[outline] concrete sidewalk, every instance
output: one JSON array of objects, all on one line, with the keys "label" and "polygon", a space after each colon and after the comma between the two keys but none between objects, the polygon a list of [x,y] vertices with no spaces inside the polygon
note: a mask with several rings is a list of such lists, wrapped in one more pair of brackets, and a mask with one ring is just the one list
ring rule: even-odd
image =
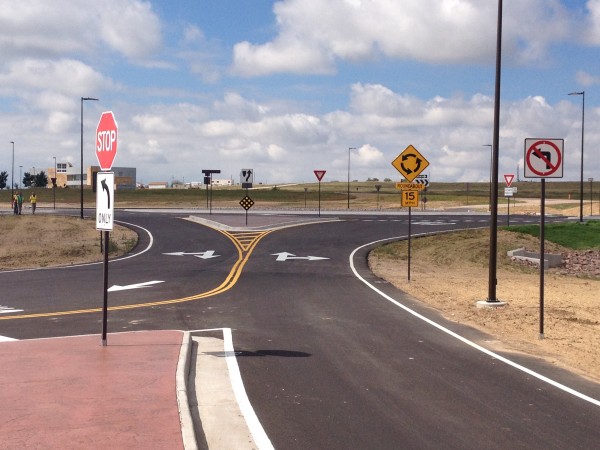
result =
[{"label": "concrete sidewalk", "polygon": [[173,449],[184,448],[177,396],[176,375],[184,333],[179,331],[151,331],[108,334],[107,346],[102,346],[100,335],[3,342],[0,343],[1,376],[0,415],[0,449],[72,449],[95,448],[132,449]]}]

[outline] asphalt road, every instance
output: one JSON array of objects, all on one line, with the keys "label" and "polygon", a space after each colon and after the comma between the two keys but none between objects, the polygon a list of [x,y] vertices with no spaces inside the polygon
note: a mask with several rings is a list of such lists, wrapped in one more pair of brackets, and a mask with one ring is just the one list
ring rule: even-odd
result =
[{"label": "asphalt road", "polygon": [[[265,228],[251,232],[219,231],[180,218],[188,214],[169,212],[122,211],[116,218],[141,228],[137,256],[109,263],[109,286],[123,286],[153,282],[145,287],[109,292],[109,332],[138,330],[231,328],[244,383],[254,409],[275,448],[297,449],[394,448],[595,448],[600,440],[600,407],[584,397],[600,398],[600,387],[535,359],[513,355],[490,355],[475,346],[484,343],[487,337],[471,329],[452,324],[371,274],[366,265],[367,243],[407,235],[406,215],[344,215],[337,221],[311,224],[267,232]],[[102,264],[77,267],[0,273],[2,284],[14,286],[3,294],[1,305],[20,311],[0,315],[0,335],[19,339],[100,333],[102,297]],[[412,234],[487,226],[487,216],[413,214]],[[538,377],[538,373],[574,389],[578,396]],[[209,218],[227,223],[238,221],[239,217],[213,215]],[[264,223],[295,220],[261,216]],[[511,223],[538,220],[525,216],[511,218]],[[483,299],[487,292],[487,280],[480,280]],[[505,356],[521,366],[508,365],[501,357]],[[470,341],[459,340],[453,332]]]}]

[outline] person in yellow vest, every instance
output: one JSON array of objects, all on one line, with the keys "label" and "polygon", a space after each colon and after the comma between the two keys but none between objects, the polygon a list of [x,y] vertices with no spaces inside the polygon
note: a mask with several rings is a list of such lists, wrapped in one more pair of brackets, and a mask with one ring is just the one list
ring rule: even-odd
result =
[{"label": "person in yellow vest", "polygon": [[30,202],[32,210],[32,214],[35,214],[36,209],[37,199],[35,192],[31,192],[33,193],[30,196]]}]

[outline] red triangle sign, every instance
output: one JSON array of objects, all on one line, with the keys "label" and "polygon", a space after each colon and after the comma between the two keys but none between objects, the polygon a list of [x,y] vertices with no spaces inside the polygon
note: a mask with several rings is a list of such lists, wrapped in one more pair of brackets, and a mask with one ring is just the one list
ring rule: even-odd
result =
[{"label": "red triangle sign", "polygon": [[507,187],[510,187],[514,178],[514,174],[505,174],[504,176]]},{"label": "red triangle sign", "polygon": [[318,180],[319,181],[321,181],[323,178],[326,172],[325,170],[314,170],[314,173]]}]

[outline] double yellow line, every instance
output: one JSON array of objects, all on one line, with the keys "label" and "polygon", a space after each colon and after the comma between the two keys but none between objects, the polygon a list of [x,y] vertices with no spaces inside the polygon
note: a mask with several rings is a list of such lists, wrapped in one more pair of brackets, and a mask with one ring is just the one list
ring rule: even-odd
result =
[{"label": "double yellow line", "polygon": [[[217,295],[227,291],[233,287],[241,275],[242,271],[252,252],[262,238],[273,231],[269,230],[258,232],[229,232],[221,230],[217,230],[233,242],[238,252],[238,257],[224,281],[217,287],[209,291],[182,298],[135,304],[108,307],[108,311],[114,311],[181,303],[197,300]],[[87,309],[16,315],[0,316],[0,320],[24,319],[61,316],[101,312],[102,308]]]}]

